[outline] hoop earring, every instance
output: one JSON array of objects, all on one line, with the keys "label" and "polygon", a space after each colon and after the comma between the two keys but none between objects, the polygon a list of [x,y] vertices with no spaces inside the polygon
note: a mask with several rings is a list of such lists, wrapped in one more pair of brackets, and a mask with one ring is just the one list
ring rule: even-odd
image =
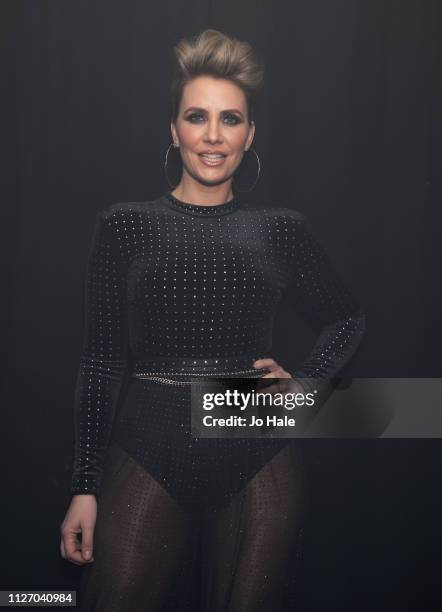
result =
[{"label": "hoop earring", "polygon": [[[260,175],[261,164],[260,163],[259,157],[254,148],[252,147],[251,147],[247,150],[252,150],[256,157],[257,162],[258,166],[258,172],[255,181],[250,189],[244,189],[246,190],[236,188],[236,191],[243,192],[249,192],[253,190],[257,183]],[[233,177],[232,184],[235,184],[235,177]]]},{"label": "hoop earring", "polygon": [[175,142],[171,142],[168,147],[165,158],[164,168],[166,179],[169,185],[172,189],[176,187],[178,183],[174,185],[169,181],[167,165],[168,163],[168,159],[170,148],[172,145],[178,149],[179,145],[174,143]]}]

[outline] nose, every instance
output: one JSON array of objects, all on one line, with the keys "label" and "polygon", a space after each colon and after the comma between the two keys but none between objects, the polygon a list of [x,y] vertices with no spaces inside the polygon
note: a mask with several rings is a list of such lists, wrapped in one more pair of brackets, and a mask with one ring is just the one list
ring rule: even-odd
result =
[{"label": "nose", "polygon": [[212,117],[207,123],[206,140],[212,143],[219,142],[221,135],[220,131],[220,127],[216,117]]}]

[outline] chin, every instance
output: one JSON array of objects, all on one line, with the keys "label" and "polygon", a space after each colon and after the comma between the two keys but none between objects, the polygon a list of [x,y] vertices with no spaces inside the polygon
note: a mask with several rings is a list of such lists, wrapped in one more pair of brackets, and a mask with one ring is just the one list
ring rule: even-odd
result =
[{"label": "chin", "polygon": [[217,185],[224,182],[228,180],[232,177],[232,173],[223,171],[222,173],[210,172],[204,173],[206,172],[196,171],[192,169],[192,171],[188,173],[196,180],[201,183],[205,185]]},{"label": "chin", "polygon": [[205,186],[216,185],[226,182],[230,177],[228,176],[224,176],[224,175],[220,177],[209,177],[201,176],[193,177],[197,180],[202,184],[207,185]]}]

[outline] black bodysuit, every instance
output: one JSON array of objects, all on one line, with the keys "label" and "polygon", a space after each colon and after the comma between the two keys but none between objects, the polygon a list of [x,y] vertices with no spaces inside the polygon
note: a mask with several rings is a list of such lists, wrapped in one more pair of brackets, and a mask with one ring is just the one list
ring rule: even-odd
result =
[{"label": "black bodysuit", "polygon": [[[286,440],[218,439],[194,439],[190,432],[190,385],[191,375],[257,377],[268,371],[251,366],[257,358],[272,357],[272,325],[278,306],[284,295],[319,336],[306,360],[290,373],[301,382],[306,376],[325,381],[336,375],[355,353],[363,336],[365,321],[360,305],[336,273],[301,212],[281,207],[260,208],[241,203],[236,197],[221,205],[186,204],[168,193],[153,201],[112,204],[98,213],[88,263],[85,290],[85,331],[75,396],[75,458],[71,489],[73,494],[94,493],[99,498],[94,561],[85,571],[82,595],[84,610],[196,609],[191,578],[202,537],[207,541],[202,566],[204,587],[198,604],[204,610],[265,610],[270,603],[275,611],[282,584],[290,583],[290,562],[298,521],[300,465],[295,443]],[[262,510],[286,508],[287,525],[278,537]],[[260,522],[245,535],[244,520],[249,525],[261,515]],[[208,520],[211,527],[200,535]],[[264,549],[255,548],[259,539]]]}]

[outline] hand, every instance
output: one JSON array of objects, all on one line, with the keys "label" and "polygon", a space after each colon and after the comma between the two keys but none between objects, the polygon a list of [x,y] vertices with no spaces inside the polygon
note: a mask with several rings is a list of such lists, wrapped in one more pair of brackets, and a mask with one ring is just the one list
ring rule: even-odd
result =
[{"label": "hand", "polygon": [[[93,536],[95,527],[97,512],[97,503],[95,495],[91,494],[82,494],[78,495],[74,495],[63,522],[60,527],[61,540],[60,545],[60,553],[63,558],[77,565],[83,565],[94,561],[93,554]],[[76,538],[81,532],[81,542]]]},{"label": "hand", "polygon": [[[270,372],[260,377],[257,388],[260,389],[265,389],[266,393],[274,393],[278,392],[281,393],[285,392],[304,393],[304,389],[300,384],[296,382],[291,374],[282,368],[274,359],[268,358],[264,359],[259,359],[252,363],[254,368],[267,368]],[[270,379],[268,378],[284,379],[288,380],[278,380],[275,384],[271,384],[267,386],[263,383],[260,383],[261,379]]]}]

